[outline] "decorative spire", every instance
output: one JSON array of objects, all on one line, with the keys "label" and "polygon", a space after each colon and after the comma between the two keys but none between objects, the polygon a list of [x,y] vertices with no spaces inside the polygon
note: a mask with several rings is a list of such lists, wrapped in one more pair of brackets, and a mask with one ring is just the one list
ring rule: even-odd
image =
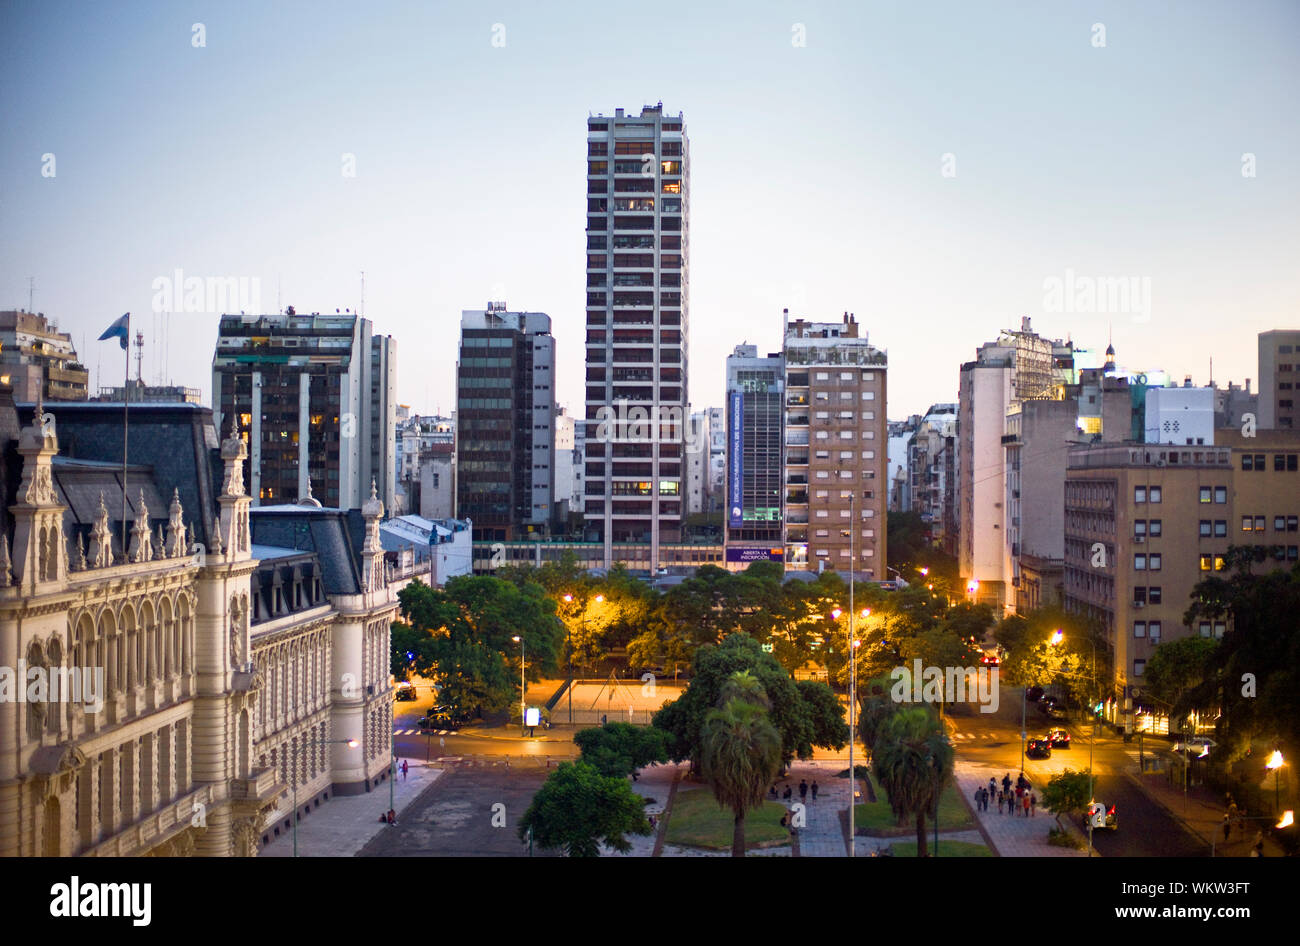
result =
[{"label": "decorative spire", "polygon": [[153,547],[155,551],[154,558],[161,559],[169,557],[164,537],[163,526],[161,522],[157,525],[156,536],[153,543]]},{"label": "decorative spire", "polygon": [[74,571],[85,571],[88,567],[84,534],[79,531],[77,541],[77,554]]},{"label": "decorative spire", "polygon": [[99,499],[99,505],[90,535],[89,566],[93,568],[104,568],[112,564],[112,537],[109,526],[109,515],[104,500],[102,490]]},{"label": "decorative spire", "polygon": [[152,557],[152,543],[148,509],[141,489],[139,493],[139,502],[137,515],[131,531],[132,536],[128,556],[128,560],[133,563],[149,562]]},{"label": "decorative spire", "polygon": [[213,536],[213,545],[212,554],[219,556],[223,554],[223,547],[221,539],[221,521],[218,516],[214,521]]},{"label": "decorative spire", "polygon": [[179,498],[178,489],[174,489],[173,497],[169,509],[169,522],[166,542],[163,546],[165,558],[178,558],[186,556],[189,546],[186,545],[185,528],[183,518],[183,508]]}]

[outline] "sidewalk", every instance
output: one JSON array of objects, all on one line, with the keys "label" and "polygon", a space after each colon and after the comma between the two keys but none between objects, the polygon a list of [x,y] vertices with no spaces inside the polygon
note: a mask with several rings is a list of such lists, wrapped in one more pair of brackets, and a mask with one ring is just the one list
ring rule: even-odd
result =
[{"label": "sidewalk", "polygon": [[[778,791],[787,782],[796,788],[790,804],[798,801],[797,787],[801,779],[818,782],[819,792],[815,803],[810,793],[805,803],[806,824],[799,831],[799,857],[846,857],[848,853],[846,842],[846,829],[840,815],[848,809],[852,779],[836,777],[838,773],[847,769],[847,763],[833,760],[821,761],[800,761],[796,760],[785,779],[778,781]],[[856,856],[867,856],[870,850],[863,842],[870,842],[875,839],[858,838]]]},{"label": "sidewalk", "polygon": [[[995,798],[991,803],[988,811],[974,812],[977,823],[995,853],[1003,857],[1087,857],[1087,851],[1049,845],[1047,839],[1049,829],[1057,824],[1055,817],[1039,804],[1036,816],[1028,818],[1018,814],[1010,815],[998,812]],[[961,796],[974,811],[973,795],[978,787],[986,786],[991,776],[999,782],[1005,771],[981,764],[957,761],[954,774]]]},{"label": "sidewalk", "polygon": [[1203,785],[1189,787],[1185,799],[1181,785],[1170,785],[1165,771],[1141,773],[1134,767],[1124,774],[1151,800],[1214,851],[1215,856],[1248,857],[1262,829],[1265,857],[1282,857],[1285,853],[1266,829],[1276,823],[1276,817],[1233,822],[1226,845],[1223,836],[1223,818],[1226,810],[1222,796]]},{"label": "sidewalk", "polygon": [[[303,814],[297,828],[299,857],[355,856],[372,838],[387,828],[377,818],[389,808],[389,786],[384,785],[368,793],[350,796],[333,796],[309,814]],[[444,771],[443,767],[409,759],[408,776],[403,780],[400,770],[393,785],[394,807],[399,824],[406,808],[427,788],[433,785]],[[293,831],[283,829],[283,822],[290,817],[287,813],[280,819],[281,833],[260,849],[258,857],[292,857],[294,853]]]}]

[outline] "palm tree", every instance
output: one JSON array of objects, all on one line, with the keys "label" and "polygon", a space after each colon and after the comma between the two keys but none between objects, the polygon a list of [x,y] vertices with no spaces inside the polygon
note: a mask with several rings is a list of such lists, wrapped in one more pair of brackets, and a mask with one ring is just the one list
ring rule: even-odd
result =
[{"label": "palm tree", "polygon": [[925,829],[926,814],[935,808],[940,790],[953,773],[954,751],[940,722],[927,707],[902,708],[882,725],[872,756],[876,777],[887,794],[892,808],[901,823],[915,815],[917,828],[918,857],[927,856]]},{"label": "palm tree", "polygon": [[782,740],[762,706],[738,697],[734,697],[709,713],[702,728],[702,770],[718,802],[734,812],[732,857],[745,856],[745,816],[763,804],[767,788],[779,771],[782,760]]}]

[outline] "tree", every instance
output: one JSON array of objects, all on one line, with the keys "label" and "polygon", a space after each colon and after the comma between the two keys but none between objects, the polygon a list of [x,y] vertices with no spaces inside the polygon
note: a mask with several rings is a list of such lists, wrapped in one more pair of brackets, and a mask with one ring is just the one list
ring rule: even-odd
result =
[{"label": "tree", "polygon": [[[725,690],[735,694],[708,714],[703,725],[701,755],[702,772],[719,803],[734,812],[732,857],[745,856],[745,820],[747,813],[760,807],[764,802],[767,788],[780,770],[782,745],[780,735],[772,724],[764,707],[741,694],[767,699],[760,688],[754,689],[751,678]],[[732,679],[745,676],[744,672],[738,672]]]},{"label": "tree", "polygon": [[720,704],[724,684],[734,672],[749,670],[761,686],[771,705],[770,720],[781,737],[781,760],[787,764],[794,758],[810,758],[814,745],[834,745],[813,740],[826,737],[824,729],[820,736],[814,723],[813,710],[804,699],[789,672],[748,635],[734,632],[718,645],[703,645],[696,653],[690,686],[677,700],[667,704],[655,714],[653,725],[667,733],[669,757],[675,760],[689,759],[694,767],[700,766],[703,725],[708,714]]},{"label": "tree", "polygon": [[934,713],[927,707],[901,708],[883,723],[872,756],[872,766],[901,825],[910,817],[916,818],[918,857],[927,856],[925,821],[928,812],[934,810],[942,787],[953,774],[954,752],[945,731]]},{"label": "tree", "polygon": [[482,714],[506,709],[514,698],[521,647],[511,638],[521,636],[527,650],[528,678],[535,679],[555,669],[560,626],[554,615],[554,606],[537,583],[526,581],[516,583],[489,576],[459,576],[450,580],[444,589],[434,589],[416,580],[398,593],[403,618],[411,631],[394,635],[391,664],[405,668],[413,658],[418,672],[438,680],[442,700],[458,711]]},{"label": "tree", "polygon": [[520,822],[519,833],[521,840],[528,840],[530,830],[532,840],[544,849],[562,849],[571,857],[598,857],[600,842],[619,852],[627,852],[632,847],[625,835],[647,835],[652,831],[644,813],[645,799],[634,792],[626,779],[602,775],[594,766],[580,760],[574,763],[561,763],[537,792]]},{"label": "tree", "polygon": [[1189,691],[1206,679],[1211,673],[1211,661],[1219,645],[1218,640],[1196,636],[1160,643],[1145,667],[1143,677],[1146,688],[1156,700],[1171,706],[1177,705]]},{"label": "tree", "polygon": [[667,761],[664,736],[662,732],[651,727],[617,722],[578,731],[574,736],[574,743],[579,747],[582,760],[590,764],[604,775],[614,777],[625,777],[642,767]]},{"label": "tree", "polygon": [[819,681],[801,680],[796,682],[796,687],[811,719],[813,731],[811,741],[813,745],[838,750],[848,744],[848,727],[845,721],[845,711],[839,700],[829,686]]},{"label": "tree", "polygon": [[1090,776],[1087,771],[1077,772],[1068,768],[1062,772],[1054,776],[1042,790],[1042,802],[1047,809],[1057,815],[1059,821],[1060,815],[1081,812],[1092,800],[1089,793],[1090,785]]}]

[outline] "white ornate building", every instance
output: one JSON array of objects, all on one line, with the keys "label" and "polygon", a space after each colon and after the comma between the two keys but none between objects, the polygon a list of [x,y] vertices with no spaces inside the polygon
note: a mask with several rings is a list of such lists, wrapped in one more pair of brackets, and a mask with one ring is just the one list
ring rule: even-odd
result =
[{"label": "white ornate building", "polygon": [[[265,560],[254,559],[253,530],[242,470],[248,446],[235,435],[220,443],[222,489],[212,516],[211,549],[195,543],[176,490],[164,521],[151,521],[143,489],[133,504],[134,523],[124,556],[101,492],[97,516],[88,530],[65,514],[72,500],[54,472],[59,446],[54,420],[38,405],[16,443],[22,478],[0,534],[0,673],[26,668],[102,669],[102,708],[53,698],[29,702],[26,690],[0,687],[0,856],[254,855],[260,842],[291,826],[295,782],[300,813],[334,794],[369,792],[387,778],[392,722],[388,628],[397,611],[396,586],[387,583],[378,529],[384,506],[373,495],[360,512],[353,562],[330,561],[327,547],[270,549]],[[325,510],[308,498],[300,511],[337,531],[356,511]],[[340,568],[354,577],[339,585]]]}]

